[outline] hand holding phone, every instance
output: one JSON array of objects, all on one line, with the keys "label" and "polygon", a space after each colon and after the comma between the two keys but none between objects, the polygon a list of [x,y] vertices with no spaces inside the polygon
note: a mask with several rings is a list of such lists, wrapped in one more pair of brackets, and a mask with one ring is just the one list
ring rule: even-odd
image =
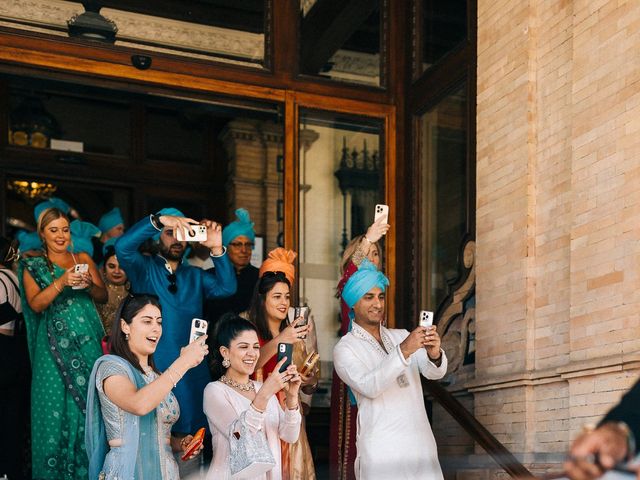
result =
[{"label": "hand holding phone", "polygon": [[[85,263],[81,263],[83,264],[75,264],[73,272],[77,274],[82,274],[80,275],[87,273],[89,269],[89,265]],[[83,289],[87,287],[86,283],[84,281],[78,285],[76,285],[72,286],[72,289],[76,290]]]},{"label": "hand holding phone", "polygon": [[205,428],[200,428],[193,437],[187,446],[183,448],[183,454],[181,457],[182,460],[185,461],[191,457],[201,446],[203,442],[205,433]]},{"label": "hand holding phone", "polygon": [[178,241],[197,242],[205,242],[207,239],[207,225],[197,224],[195,225],[191,225],[191,230],[184,228],[177,227],[175,231],[175,236]]},{"label": "hand holding phone", "polygon": [[190,333],[189,338],[189,344],[196,340],[200,337],[207,334],[207,328],[208,322],[205,320],[197,318],[193,318],[192,321]]},{"label": "hand holding phone", "polygon": [[433,324],[433,312],[424,310],[422,310],[419,315],[419,325],[423,327],[431,327]]},{"label": "hand holding phone", "polygon": [[[309,321],[309,306],[298,306],[294,308],[294,320],[302,318],[297,322],[296,326],[299,327],[307,326]],[[305,334],[300,336],[301,339],[306,339],[307,335]]]},{"label": "hand holding phone", "polygon": [[374,223],[378,223],[380,219],[382,224],[388,224],[388,217],[389,209],[388,205],[382,204],[378,204],[375,206]]},{"label": "hand holding phone", "polygon": [[293,350],[293,345],[288,343],[279,343],[278,346],[277,358],[277,362],[280,362],[285,356],[286,359],[279,369],[279,373],[283,373],[290,366],[292,362]]}]

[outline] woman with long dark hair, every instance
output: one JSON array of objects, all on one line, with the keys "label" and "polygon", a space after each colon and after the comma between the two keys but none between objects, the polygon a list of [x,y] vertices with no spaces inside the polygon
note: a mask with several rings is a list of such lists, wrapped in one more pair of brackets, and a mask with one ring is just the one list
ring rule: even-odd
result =
[{"label": "woman with long dark hair", "polygon": [[[278,372],[285,359],[277,363],[275,373],[269,376],[264,383],[251,380],[250,376],[254,373],[260,353],[260,347],[256,327],[249,321],[231,313],[222,316],[215,328],[212,368],[214,380],[204,390],[204,409],[213,437],[213,448],[214,456],[207,475],[207,480],[225,480],[231,477],[229,432],[231,426],[240,422],[254,435],[265,433],[266,441],[275,461],[275,465],[270,471],[254,478],[261,479],[280,480],[284,478],[281,460],[281,442],[292,443],[297,440],[300,430],[301,419],[298,396],[301,380],[295,365],[291,365],[283,372]],[[280,405],[276,396],[279,391],[284,393],[284,406]]]},{"label": "woman with long dark hair", "polygon": [[[100,341],[104,332],[93,301],[104,302],[108,296],[93,260],[85,253],[74,254],[69,251],[71,240],[69,219],[59,208],[48,208],[39,213],[37,231],[45,250],[37,255],[20,260],[18,277],[21,283],[23,313],[26,323],[28,344],[32,367],[31,399],[32,477],[39,480],[86,479],[88,463],[84,443],[85,410],[88,379],[94,362],[101,354]],[[75,268],[82,264],[86,269],[83,274]]]},{"label": "woman with long dark hair", "polygon": [[129,295],[123,300],[113,322],[111,334],[111,354],[98,359],[92,371],[87,406],[87,451],[90,461],[89,480],[142,479],[179,480],[178,466],[173,456],[173,451],[185,451],[192,435],[179,440],[171,436],[171,427],[179,418],[180,410],[172,390],[188,370],[200,364],[208,352],[206,337],[201,337],[182,349],[180,356],[162,373],[158,371],[153,360],[153,354],[162,334],[162,320],[160,302],[153,294]]},{"label": "woman with long dark hair", "polygon": [[116,255],[114,246],[115,238],[113,242],[109,241],[104,246],[102,254],[103,258],[103,264],[100,272],[102,276],[108,294],[108,298],[107,302],[96,306],[106,333],[108,337],[111,332],[111,327],[114,320],[115,314],[123,299],[129,294],[130,286],[126,272],[121,268]]},{"label": "woman with long dark hair", "polygon": [[[300,369],[308,354],[305,339],[310,333],[311,323],[305,326],[297,326],[303,318],[297,318],[289,325],[287,321],[290,304],[290,289],[295,277],[295,269],[293,263],[296,255],[293,251],[278,248],[270,252],[260,269],[260,278],[256,286],[249,313],[249,318],[256,325],[261,346],[257,379],[267,378],[275,371],[277,347],[279,343],[293,344],[293,362]],[[305,428],[303,414],[303,423],[298,441],[291,445],[283,445],[282,451],[283,473],[285,479],[298,480],[312,480],[316,478],[312,455]],[[301,377],[300,401],[304,412],[305,400],[309,403],[310,395],[316,388],[318,381],[318,369]],[[279,395],[281,403],[284,399]]]}]

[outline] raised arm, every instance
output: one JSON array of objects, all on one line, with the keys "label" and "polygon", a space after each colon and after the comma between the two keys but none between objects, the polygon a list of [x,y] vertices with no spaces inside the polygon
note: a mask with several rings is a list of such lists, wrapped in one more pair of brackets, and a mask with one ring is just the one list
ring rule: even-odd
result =
[{"label": "raised arm", "polygon": [[125,232],[115,243],[115,249],[118,260],[121,266],[126,272],[132,283],[137,283],[146,270],[145,265],[145,257],[138,250],[142,243],[160,231],[151,222],[150,216],[146,216]]},{"label": "raised arm", "polygon": [[138,390],[128,377],[120,375],[114,375],[105,379],[103,383],[104,392],[111,401],[120,408],[135,415],[143,416],[154,410],[175,386],[188,370],[200,364],[209,351],[206,342],[203,346],[202,340],[205,336],[183,348],[180,355],[165,372],[153,381]]},{"label": "raised arm", "polygon": [[361,360],[355,353],[351,347],[340,341],[334,349],[333,355],[334,359],[334,365],[336,372],[343,382],[356,392],[368,398],[375,398],[381,394],[394,383],[403,370],[408,365],[400,350],[400,346],[396,346],[378,365],[370,365]]},{"label": "raised arm", "polygon": [[215,268],[206,271],[202,271],[204,294],[206,298],[214,298],[227,297],[233,295],[237,289],[237,280],[233,266],[225,251],[222,255],[212,257]]}]

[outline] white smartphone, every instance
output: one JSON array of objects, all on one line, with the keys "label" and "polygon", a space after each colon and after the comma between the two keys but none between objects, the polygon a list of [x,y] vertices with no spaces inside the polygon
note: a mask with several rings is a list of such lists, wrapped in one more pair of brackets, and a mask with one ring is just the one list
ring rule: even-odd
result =
[{"label": "white smartphone", "polygon": [[207,334],[207,328],[208,322],[205,320],[197,318],[193,318],[192,321],[190,333],[189,338],[189,343],[191,343],[200,337]]},{"label": "white smartphone", "polygon": [[388,215],[389,209],[388,205],[382,204],[377,204],[375,207],[374,223],[378,221],[381,217],[382,218],[384,219],[382,223],[388,223]]},{"label": "white smartphone", "polygon": [[[74,273],[87,273],[89,269],[89,265],[84,263],[82,264],[75,264],[74,269]],[[72,289],[76,290],[77,289],[82,289],[86,288],[85,286],[81,285],[77,285],[72,287]]]},{"label": "white smartphone", "polygon": [[429,327],[433,325],[433,312],[424,310],[422,310],[419,315],[419,325],[423,327]]},{"label": "white smartphone", "polygon": [[199,225],[192,225],[192,231],[188,231],[187,229],[177,228],[175,232],[176,239],[179,241],[198,242],[202,242],[207,240],[207,229],[206,225],[197,224]]}]

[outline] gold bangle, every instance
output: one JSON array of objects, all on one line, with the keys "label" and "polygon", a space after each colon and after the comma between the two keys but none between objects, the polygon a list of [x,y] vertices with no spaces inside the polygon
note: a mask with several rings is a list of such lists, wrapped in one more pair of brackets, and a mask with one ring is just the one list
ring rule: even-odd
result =
[{"label": "gold bangle", "polygon": [[62,291],[58,286],[56,280],[58,279],[54,279],[52,283],[54,287],[58,292],[58,293],[62,293]]},{"label": "gold bangle", "polygon": [[299,403],[296,403],[295,407],[291,407],[287,406],[288,410],[295,411],[293,410],[298,410],[299,406]]},{"label": "gold bangle", "polygon": [[264,414],[265,412],[265,410],[258,409],[254,404],[252,401],[249,406],[255,411],[260,414]]}]

